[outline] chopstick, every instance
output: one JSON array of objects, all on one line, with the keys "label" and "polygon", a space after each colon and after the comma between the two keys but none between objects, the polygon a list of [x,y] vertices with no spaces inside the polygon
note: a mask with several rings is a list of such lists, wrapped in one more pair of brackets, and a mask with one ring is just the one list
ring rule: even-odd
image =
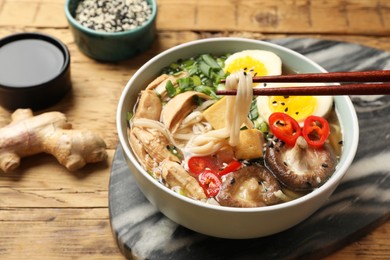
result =
[{"label": "chopstick", "polygon": [[[253,95],[260,96],[303,96],[308,95],[318,96],[322,96],[353,95],[390,95],[390,83],[386,83],[378,84],[373,83],[371,84],[356,84],[334,85],[313,86],[295,87],[289,87],[269,88],[265,87],[257,88],[253,88]],[[237,91],[235,90],[219,90],[215,92],[218,95],[236,95]]]},{"label": "chopstick", "polygon": [[293,74],[277,76],[273,76],[253,77],[253,82],[302,82],[339,82],[390,82],[390,70],[375,70],[373,71],[344,72],[315,73],[299,74]]},{"label": "chopstick", "polygon": [[[253,77],[253,82],[267,83],[272,82],[279,83],[283,82],[285,83],[290,82],[299,83],[306,82],[316,83],[357,82],[353,84],[335,85],[307,86],[301,87],[297,84],[296,86],[288,87],[271,88],[269,87],[258,87],[253,89],[253,95],[277,95],[281,96],[296,95],[373,95],[390,95],[390,83],[380,83],[383,82],[390,82],[390,70],[377,70],[375,71],[345,72],[317,73],[284,75],[280,76],[273,76]],[[236,90],[220,90],[215,93],[218,95],[236,95]],[[361,82],[376,82],[374,83],[359,83]]]}]

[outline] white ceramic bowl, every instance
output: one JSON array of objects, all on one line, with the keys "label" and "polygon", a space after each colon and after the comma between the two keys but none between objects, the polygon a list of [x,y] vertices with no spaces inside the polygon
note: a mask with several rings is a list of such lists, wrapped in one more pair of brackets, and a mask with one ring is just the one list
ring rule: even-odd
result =
[{"label": "white ceramic bowl", "polygon": [[135,177],[137,184],[148,200],[170,219],[192,230],[208,235],[225,238],[252,238],[265,236],[277,233],[287,229],[303,221],[321,207],[338,185],[345,174],[355,155],[358,142],[358,123],[356,113],[348,96],[335,96],[335,104],[344,136],[343,151],[339,163],[335,172],[332,176],[324,185],[308,194],[295,200],[281,204],[271,206],[255,208],[239,208],[214,206],[198,201],[193,200],[178,194],[160,184],[148,174],[138,162],[129,145],[127,137],[127,125],[126,121],[127,113],[133,110],[139,92],[158,75],[163,67],[181,58],[186,58],[205,53],[222,54],[235,52],[247,49],[258,49],[272,51],[281,57],[284,66],[298,73],[326,72],[322,67],[305,57],[289,49],[271,43],[255,40],[236,38],[215,38],[194,41],[177,46],[163,52],[151,59],[134,74],[124,89],[119,102],[117,113],[117,127],[120,143],[130,170]]}]

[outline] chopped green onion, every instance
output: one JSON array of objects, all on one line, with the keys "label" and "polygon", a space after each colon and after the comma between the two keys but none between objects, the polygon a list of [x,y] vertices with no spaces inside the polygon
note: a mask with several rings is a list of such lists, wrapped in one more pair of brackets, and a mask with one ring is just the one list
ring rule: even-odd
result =
[{"label": "chopped green onion", "polygon": [[202,73],[207,77],[210,77],[211,73],[211,67],[206,63],[202,61],[199,64],[199,69],[201,72]]},{"label": "chopped green onion", "polygon": [[208,77],[204,77],[202,78],[201,79],[202,85],[211,86],[213,85],[213,83]]},{"label": "chopped green onion", "polygon": [[254,99],[251,104],[250,112],[249,115],[249,119],[253,120],[252,121],[256,120],[259,116],[258,112],[256,99]]},{"label": "chopped green onion", "polygon": [[189,75],[192,76],[198,74],[198,70],[199,71],[197,66],[191,66],[188,70]]},{"label": "chopped green onion", "polygon": [[258,129],[264,134],[269,132],[269,127],[267,123],[263,121],[257,129]]},{"label": "chopped green onion", "polygon": [[169,97],[171,98],[175,96],[176,94],[176,89],[170,80],[169,79],[166,83],[166,86],[165,87]]},{"label": "chopped green onion", "polygon": [[186,68],[187,68],[193,65],[195,61],[192,59],[186,59],[188,60],[184,60],[182,63],[182,65]]},{"label": "chopped green onion", "polygon": [[190,78],[188,77],[183,77],[185,78],[181,78],[177,80],[177,81],[179,85],[180,90],[182,90],[182,91],[189,88],[190,86]]},{"label": "chopped green onion", "polygon": [[206,86],[202,85],[198,86],[194,88],[195,91],[203,93],[207,95],[210,95],[212,91],[211,87]]},{"label": "chopped green onion", "polygon": [[225,67],[225,62],[226,58],[227,57],[223,56],[216,59],[216,60],[220,67],[223,68]]},{"label": "chopped green onion", "polygon": [[205,63],[206,62],[213,70],[220,70],[221,68],[215,59],[209,54],[205,54],[201,55],[201,57]]},{"label": "chopped green onion", "polygon": [[167,145],[167,149],[174,155],[177,156],[181,161],[183,158],[183,156],[174,145]]},{"label": "chopped green onion", "polygon": [[201,80],[199,76],[195,75],[194,75],[192,76],[191,77],[192,81],[194,86],[200,86],[201,84]]},{"label": "chopped green onion", "polygon": [[170,66],[171,69],[176,70],[180,68],[180,65],[177,63],[172,63]]},{"label": "chopped green onion", "polygon": [[[166,88],[169,97],[173,97],[178,94],[187,91],[193,90],[198,91],[210,95],[211,98],[216,99],[220,98],[215,93],[217,89],[224,89],[224,84],[220,83],[221,79],[227,78],[227,74],[223,70],[224,63],[226,59],[227,55],[216,57],[209,54],[204,54],[199,56],[190,58],[185,60],[179,60],[162,70],[163,73],[171,75],[178,75],[183,71],[188,73],[188,76],[177,80],[178,86],[176,88],[172,82],[167,83]],[[201,87],[196,90],[197,87]]]}]

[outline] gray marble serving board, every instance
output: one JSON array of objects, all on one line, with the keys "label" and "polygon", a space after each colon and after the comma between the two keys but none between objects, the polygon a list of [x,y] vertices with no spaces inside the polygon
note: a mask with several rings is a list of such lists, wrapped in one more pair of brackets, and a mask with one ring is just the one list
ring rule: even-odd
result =
[{"label": "gray marble serving board", "polygon": [[[360,138],[358,150],[354,161],[342,182],[324,206],[302,223],[282,233],[257,239],[237,240],[223,239],[206,236],[187,229],[173,222],[167,218],[148,202],[136,185],[135,181],[126,164],[119,146],[116,152],[113,163],[109,187],[109,206],[112,231],[123,254],[128,258],[145,259],[298,259],[316,259],[328,255],[351,242],[360,238],[390,218],[390,96],[351,96],[358,115],[360,130]],[[350,71],[384,69],[390,69],[390,54],[379,50],[349,43],[311,39],[286,38],[272,41],[273,42],[291,48],[317,62],[329,71]]]}]

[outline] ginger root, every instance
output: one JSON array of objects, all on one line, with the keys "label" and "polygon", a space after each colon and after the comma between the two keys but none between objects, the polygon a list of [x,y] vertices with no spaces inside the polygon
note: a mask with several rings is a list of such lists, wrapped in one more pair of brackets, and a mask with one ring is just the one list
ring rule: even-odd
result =
[{"label": "ginger root", "polygon": [[10,124],[0,129],[0,169],[7,173],[17,168],[20,164],[21,158],[44,152],[52,155],[63,165],[70,171],[74,171],[83,167],[88,163],[93,163],[102,161],[107,158],[106,145],[102,138],[90,131],[86,130],[74,130],[63,113],[57,112],[47,112],[40,115],[34,116],[30,109],[17,109],[11,116],[12,120]]}]

